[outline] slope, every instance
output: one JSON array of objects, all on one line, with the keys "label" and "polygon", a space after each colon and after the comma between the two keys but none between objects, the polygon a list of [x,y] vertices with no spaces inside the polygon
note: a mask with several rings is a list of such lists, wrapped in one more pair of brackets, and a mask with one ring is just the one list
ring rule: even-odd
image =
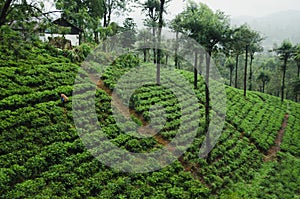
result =
[{"label": "slope", "polygon": [[[71,97],[76,74],[81,73],[82,87],[93,86],[96,91],[95,97],[96,101],[95,106],[98,119],[103,131],[112,143],[121,148],[134,152],[146,152],[158,150],[163,147],[163,143],[154,137],[137,138],[128,134],[121,130],[114,118],[109,90],[113,90],[119,77],[129,70],[126,66],[131,65],[131,61],[123,60],[118,62],[119,66],[110,66],[103,76],[101,89],[96,89],[92,81],[86,81],[89,77],[87,72],[78,70],[79,66],[71,63],[68,59],[58,56],[44,46],[32,47],[27,57],[16,61],[8,56],[1,56],[0,74],[1,78],[0,107],[0,166],[0,195],[4,198],[43,198],[47,197],[56,198],[66,197],[71,198],[93,197],[98,198],[188,198],[229,197],[233,195],[248,197],[261,195],[265,198],[287,196],[283,198],[299,194],[298,182],[299,170],[299,137],[300,105],[287,101],[282,104],[278,98],[250,91],[246,99],[241,91],[228,87],[226,91],[228,97],[226,122],[220,139],[208,158],[199,159],[199,148],[204,139],[204,92],[203,82],[199,81],[199,90],[195,91],[199,101],[200,119],[200,127],[192,144],[179,160],[160,170],[147,173],[125,173],[110,168],[100,162],[87,150],[79,136],[80,132],[73,123],[72,102],[66,103],[66,113],[60,103],[59,92]],[[132,120],[141,126],[150,121],[149,107],[155,103],[161,103],[167,111],[166,123],[157,136],[168,142],[174,138],[182,118],[174,94],[153,84],[140,87],[131,98],[130,104]],[[263,159],[275,142],[286,113],[290,114],[278,155],[277,160],[265,163]],[[266,177],[275,172],[279,172],[275,176],[263,180],[258,178],[262,172]],[[178,71],[188,78],[192,82],[192,73],[185,71]],[[259,186],[253,188],[249,191],[242,188],[258,182]],[[275,182],[281,182],[281,190],[269,185]],[[119,158],[108,154],[101,154],[113,161]],[[132,123],[128,122],[122,127],[131,129]],[[81,124],[89,126],[90,121],[83,119]],[[90,93],[82,93],[81,98],[86,99]],[[193,121],[186,121],[193,125]],[[260,185],[264,191],[260,192]]]}]

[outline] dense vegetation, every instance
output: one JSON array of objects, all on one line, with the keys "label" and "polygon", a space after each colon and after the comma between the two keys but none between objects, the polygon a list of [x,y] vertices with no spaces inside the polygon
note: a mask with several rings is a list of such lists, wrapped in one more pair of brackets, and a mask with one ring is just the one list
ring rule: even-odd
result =
[{"label": "dense vegetation", "polygon": [[[275,45],[271,52],[263,52],[261,34],[245,24],[238,27],[231,27],[229,17],[221,11],[214,11],[204,4],[188,1],[186,8],[167,24],[163,19],[170,0],[125,1],[83,0],[54,0],[56,10],[46,12],[43,1],[4,0],[0,5],[0,198],[225,198],[300,198],[300,137],[300,107],[298,103],[300,90],[300,45],[285,40],[279,46]],[[66,36],[70,28],[58,27],[52,23],[51,14],[59,11],[63,18],[82,30],[78,36],[80,45],[69,49],[58,49],[50,43],[41,43],[38,38],[40,31],[48,31]],[[137,31],[133,18],[125,18],[123,26],[111,21],[112,13],[127,12],[130,3],[138,3],[146,17],[145,24],[150,31]],[[142,164],[132,157],[126,157],[118,151],[111,151],[112,146],[127,152],[146,154],[167,149],[163,156],[150,158]],[[207,133],[213,117],[224,116],[224,126],[222,121],[213,129],[222,131],[220,137],[209,137]],[[214,63],[225,79],[226,85],[218,86],[210,76]],[[126,53],[114,59],[115,54],[110,51],[118,41],[126,48]],[[175,38],[165,41],[161,29],[165,24],[174,30]],[[201,150],[204,142],[207,146],[213,144],[217,143],[207,155]],[[193,65],[179,55],[187,52],[194,61]],[[118,40],[110,43],[104,40],[122,32]],[[187,35],[203,47],[194,47],[192,42],[185,40]],[[62,92],[70,98],[64,105],[60,98]],[[153,46],[170,46],[171,53]],[[212,100],[226,101],[228,106],[223,107]],[[138,47],[139,51],[127,52],[131,47]],[[219,95],[224,87],[227,96]],[[101,131],[94,128],[95,123],[101,127]],[[99,78],[99,68],[105,68]],[[88,62],[82,62],[90,55]],[[222,108],[226,109],[226,114],[221,112]],[[61,37],[58,41],[67,41]],[[92,52],[99,43],[97,50]],[[94,112],[96,117],[90,117]]]},{"label": "dense vegetation", "polygon": [[[102,198],[237,198],[299,198],[299,153],[299,104],[289,101],[281,102],[279,98],[256,92],[249,92],[245,98],[242,91],[227,86],[226,90],[228,101],[226,122],[220,139],[207,158],[199,158],[199,149],[205,135],[205,119],[204,115],[205,89],[202,78],[198,83],[198,87],[195,91],[198,101],[200,127],[192,144],[180,158],[170,165],[160,170],[144,174],[120,172],[102,164],[84,146],[73,121],[72,106],[72,89],[78,70],[83,80],[88,77],[88,71],[79,70],[79,66],[71,61],[72,53],[54,48],[46,44],[32,41],[32,43],[25,43],[17,56],[8,48],[1,48],[0,73],[1,77],[0,112],[0,165],[0,198],[58,198],[62,197],[75,198],[89,197]],[[166,111],[166,123],[158,136],[167,142],[172,140],[180,127],[179,123],[183,121],[188,124],[183,128],[190,128],[195,121],[187,121],[180,110],[174,93],[155,84],[148,84],[138,89],[131,98],[129,106],[148,123],[150,118],[148,109],[152,104],[160,104]],[[117,124],[112,114],[111,95],[98,87],[96,91],[96,112],[103,130],[111,142],[121,148],[134,152],[146,152],[160,149],[164,146],[157,137],[139,138],[124,133]],[[114,89],[119,77],[137,65],[140,61],[135,55],[129,55],[119,59],[107,69],[102,78],[107,88]],[[273,145],[286,113],[289,114],[288,125],[285,130],[280,152],[277,153],[277,158],[270,161],[264,161],[269,149]],[[60,92],[68,95],[71,101],[63,107],[60,101]],[[193,83],[193,73],[182,70],[176,70],[188,79]],[[143,122],[133,115],[131,116],[139,126]],[[185,113],[198,115],[193,109]],[[83,81],[82,87],[92,85]],[[80,97],[84,100],[87,94],[83,93]],[[151,63],[142,67],[154,67]],[[81,121],[88,126],[90,121]],[[8,47],[4,42],[1,47]],[[122,99],[126,94],[118,96]],[[130,123],[123,124],[131,127]]]}]

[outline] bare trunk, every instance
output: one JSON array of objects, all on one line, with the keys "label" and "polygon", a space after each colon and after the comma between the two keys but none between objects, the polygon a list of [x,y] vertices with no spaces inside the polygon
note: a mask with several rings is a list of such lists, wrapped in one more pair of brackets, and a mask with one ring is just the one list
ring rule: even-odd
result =
[{"label": "bare trunk", "polygon": [[246,47],[246,55],[245,64],[244,79],[244,96],[246,96],[247,88],[247,72],[248,58],[248,44]]},{"label": "bare trunk", "polygon": [[166,55],[166,63],[165,63],[167,66],[168,62],[168,57],[169,57],[167,53]]},{"label": "bare trunk", "polygon": [[110,7],[108,11],[107,23],[106,27],[110,24],[112,11]]},{"label": "bare trunk", "polygon": [[238,72],[238,68],[239,54],[237,54],[236,57],[236,61],[235,74],[235,88],[237,88],[238,84],[237,86]]},{"label": "bare trunk", "polygon": [[155,39],[156,35],[155,28],[154,26],[152,29],[153,41],[154,45],[155,43],[153,50],[153,63],[156,64],[157,62],[156,45],[157,47],[156,42],[156,37]]},{"label": "bare trunk", "polygon": [[6,20],[7,14],[10,6],[12,2],[12,0],[6,0],[5,4],[4,5],[2,11],[1,9],[0,22],[0,26],[4,25]]},{"label": "bare trunk", "polygon": [[252,53],[250,56],[250,67],[249,82],[249,90],[252,90],[252,82],[253,74],[252,65],[254,57]]},{"label": "bare trunk", "polygon": [[83,44],[82,43],[82,33],[79,33],[79,45]]},{"label": "bare trunk", "polygon": [[197,71],[198,67],[197,65],[198,63],[198,55],[197,51],[195,51],[195,55],[194,68],[194,88],[197,89],[198,75],[198,69]]},{"label": "bare trunk", "polygon": [[99,44],[99,33],[96,31],[94,31],[94,39],[95,43]]},{"label": "bare trunk", "polygon": [[283,73],[282,81],[281,96],[281,100],[283,103],[284,99],[284,95],[285,81],[286,68],[287,64],[287,59],[284,60]]},{"label": "bare trunk", "polygon": [[206,124],[208,128],[209,123],[210,119],[209,121],[209,98],[210,100],[209,95],[209,78],[210,70],[209,72],[210,68],[210,60],[211,52],[208,52],[206,55],[206,74],[205,78],[206,86],[206,99],[205,106]]},{"label": "bare trunk", "polygon": [[107,27],[107,8],[105,2],[104,3],[104,7],[103,20],[103,27]]},{"label": "bare trunk", "polygon": [[158,26],[159,24],[158,35],[158,42],[157,59],[157,84],[160,85],[160,75],[161,59],[161,46],[160,48],[161,42],[161,32],[163,25],[163,16],[165,0],[160,0],[160,7],[159,18],[159,22]]},{"label": "bare trunk", "polygon": [[145,63],[147,60],[147,49],[145,47],[143,50],[144,60]]},{"label": "bare trunk", "polygon": [[178,50],[178,36],[179,32],[177,31],[176,30],[176,34],[175,49],[175,61],[174,59],[175,63],[175,68],[179,67],[178,66],[178,54],[177,56]]},{"label": "bare trunk", "polygon": [[230,86],[232,86],[232,78],[233,72],[233,68],[231,66],[230,71]]},{"label": "bare trunk", "polygon": [[211,52],[209,51],[206,55],[206,73],[205,80],[206,84],[205,91],[206,98],[205,103],[205,112],[206,126],[205,124],[206,132],[206,148],[208,151],[211,147],[211,141],[208,130],[209,129],[210,117],[210,104],[209,99],[210,101],[209,90],[209,84],[210,66],[210,62]]},{"label": "bare trunk", "polygon": [[198,72],[200,74],[202,74],[202,65],[204,58],[204,54],[202,48],[199,52],[199,57]]}]

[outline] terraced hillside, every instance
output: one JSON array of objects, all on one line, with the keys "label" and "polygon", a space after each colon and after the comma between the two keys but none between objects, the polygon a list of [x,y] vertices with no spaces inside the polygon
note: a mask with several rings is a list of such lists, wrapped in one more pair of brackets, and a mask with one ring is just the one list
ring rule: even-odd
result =
[{"label": "terraced hillside", "polygon": [[[112,93],[119,78],[140,62],[131,57],[118,60],[106,70],[101,79],[92,77],[88,71],[80,70],[78,65],[72,63],[67,59],[40,46],[31,48],[26,58],[16,60],[6,56],[0,56],[0,79],[1,83],[0,102],[0,198],[178,198],[299,198],[300,170],[299,152],[300,112],[300,105],[289,101],[281,103],[279,98],[250,91],[245,99],[241,91],[226,86],[227,100],[227,111],[225,123],[222,133],[216,145],[207,158],[199,158],[199,149],[205,137],[205,121],[203,104],[205,100],[203,82],[199,81],[199,89],[195,90],[197,101],[196,109],[189,109],[189,99],[185,99],[186,104],[181,105],[187,109],[180,109],[176,95],[169,89],[153,84],[147,84],[136,90],[127,104],[121,101],[126,98],[126,93],[116,96],[115,106],[111,107]],[[159,170],[146,173],[132,173],[120,172],[101,163],[87,150],[80,137],[85,135],[85,129],[76,129],[73,118],[72,90],[76,75],[82,88],[90,87],[95,90],[95,109],[99,123],[109,142],[100,143],[104,146],[111,143],[127,151],[143,153],[160,150],[172,141],[180,129],[195,133],[196,137],[185,153],[170,165]],[[165,123],[159,133],[150,137],[138,138],[121,130],[135,131],[133,126],[137,126],[144,133],[151,133],[153,129],[161,127],[160,118],[152,118],[149,108],[158,103],[165,111]],[[124,108],[130,106],[129,116],[134,122],[124,121],[123,126],[119,126],[113,114],[115,107],[121,112],[119,120],[126,117]],[[94,93],[83,92],[77,95],[87,107],[91,105],[88,97]],[[118,162],[120,158],[109,153],[102,153],[98,156]],[[63,107],[60,101],[60,92],[70,96],[70,101]],[[192,82],[193,74],[186,71],[177,71]],[[82,119],[80,124],[88,129],[92,123],[87,119]],[[189,114],[199,119],[187,120],[184,114]],[[151,128],[142,128],[151,122]],[[185,137],[175,143],[179,146]],[[177,149],[171,146],[170,151]],[[121,86],[118,90],[126,89]],[[127,164],[130,168],[133,164]]]}]

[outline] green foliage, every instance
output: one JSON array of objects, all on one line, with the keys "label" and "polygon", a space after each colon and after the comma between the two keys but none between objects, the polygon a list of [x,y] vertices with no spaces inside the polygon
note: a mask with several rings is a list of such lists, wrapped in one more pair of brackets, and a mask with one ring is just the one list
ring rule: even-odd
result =
[{"label": "green foliage", "polygon": [[178,15],[176,20],[179,22],[176,27],[179,26],[178,28],[187,33],[190,33],[189,36],[196,40],[200,44],[205,47],[208,52],[212,52],[216,44],[224,42],[226,32],[229,30],[229,21],[227,17],[221,12],[214,12],[206,5],[202,3],[198,4],[191,1],[188,6],[183,12]]},{"label": "green foliage", "polygon": [[99,31],[99,27],[101,26],[101,20],[105,11],[104,12],[105,9],[103,5],[103,0],[81,0],[73,1],[59,0],[55,0],[55,4],[57,9],[63,10],[63,12],[62,17],[70,21],[71,23],[85,31],[91,31],[97,35]]},{"label": "green foliage", "polygon": [[[299,104],[287,101],[282,104],[278,98],[256,92],[249,92],[247,98],[243,97],[241,91],[230,87],[226,88],[228,100],[226,123],[217,144],[207,158],[199,158],[199,150],[205,135],[204,103],[205,99],[203,79],[199,81],[198,89],[194,90],[198,99],[200,116],[199,121],[189,121],[187,117],[181,116],[185,113],[192,115],[196,114],[195,110],[189,107],[190,99],[184,98],[183,106],[186,112],[180,111],[178,100],[172,91],[155,84],[149,84],[138,89],[131,97],[129,106],[153,124],[159,126],[159,117],[155,118],[149,110],[155,104],[165,111],[166,121],[160,134],[165,140],[171,140],[177,134],[182,122],[188,125],[182,125],[188,132],[199,123],[200,127],[197,131],[197,136],[180,160],[160,170],[148,173],[127,173],[119,172],[104,165],[92,156],[86,149],[78,135],[86,129],[76,129],[73,121],[72,102],[72,93],[74,81],[77,74],[83,78],[79,88],[90,88],[95,86],[84,82],[87,72],[96,68],[97,63],[93,63],[87,71],[79,70],[80,67],[64,56],[64,52],[47,45],[36,43],[26,45],[25,52],[27,56],[18,58],[4,49],[0,49],[0,133],[0,196],[6,198],[202,198],[290,198],[299,196],[299,140],[298,136],[300,119]],[[95,108],[100,126],[111,143],[127,151],[143,153],[157,150],[164,147],[153,138],[137,138],[120,129],[132,129],[132,122],[117,124],[112,114],[111,99],[103,90],[97,89],[95,93]],[[112,90],[120,77],[133,68],[139,65],[139,60],[136,55],[127,54],[116,59],[103,75],[104,81]],[[277,155],[277,162],[263,163],[263,155],[272,146],[286,111],[288,106],[289,118],[280,151]],[[78,46],[79,61],[89,53],[90,46]],[[59,93],[65,93],[70,99],[63,109],[60,100]],[[178,70],[189,82],[193,83],[193,76],[191,72]],[[78,97],[83,100],[89,98],[92,93],[81,93]],[[112,61],[110,55],[99,53],[101,59]],[[82,117],[82,124],[88,129],[91,122]],[[103,156],[113,160],[118,158],[104,151]],[[127,95],[121,90],[131,84],[120,86],[121,98]],[[148,81],[149,74],[141,74],[141,79]],[[130,117],[138,124],[143,124],[134,116]],[[181,85],[175,78],[169,80]],[[2,46],[8,45],[8,41],[3,41]],[[88,101],[84,101],[85,106],[91,105]],[[133,166],[128,161],[127,166]],[[14,37],[13,31],[10,37]]]},{"label": "green foliage", "polygon": [[72,62],[79,63],[83,61],[89,54],[90,53],[93,46],[85,43],[86,44],[82,44],[76,47],[71,50],[64,50],[64,55],[69,58]]}]

